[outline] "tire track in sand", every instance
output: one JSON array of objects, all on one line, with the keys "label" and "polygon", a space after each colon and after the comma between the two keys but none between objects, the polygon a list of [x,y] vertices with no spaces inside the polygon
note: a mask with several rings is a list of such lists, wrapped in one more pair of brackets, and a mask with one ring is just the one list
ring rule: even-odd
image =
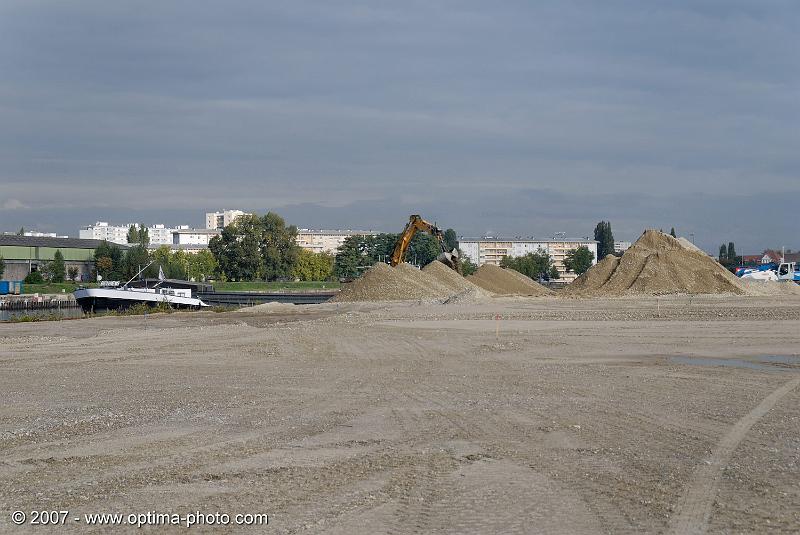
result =
[{"label": "tire track in sand", "polygon": [[702,534],[706,531],[711,512],[711,508],[716,492],[717,483],[734,450],[754,425],[787,394],[800,385],[800,377],[786,383],[774,391],[745,416],[739,420],[717,444],[707,462],[697,470],[679,504],[676,514],[670,524],[669,533],[680,534]]}]

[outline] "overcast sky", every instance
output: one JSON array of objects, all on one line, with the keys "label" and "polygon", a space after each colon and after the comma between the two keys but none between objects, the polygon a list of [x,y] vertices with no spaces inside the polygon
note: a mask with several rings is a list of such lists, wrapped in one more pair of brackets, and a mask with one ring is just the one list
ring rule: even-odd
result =
[{"label": "overcast sky", "polygon": [[203,224],[205,211],[228,208],[278,212],[300,227],[343,227],[398,231],[412,212],[469,235],[497,234],[548,237],[559,231],[577,237],[590,236],[597,221],[608,218],[618,238],[635,239],[645,227],[673,227],[712,252],[722,241],[736,240],[739,252],[757,252],[768,246],[800,247],[797,230],[800,195],[800,4],[796,0],[574,1],[298,1],[87,1],[1,0],[0,5],[0,231],[33,228],[77,236],[78,227],[99,220]]}]

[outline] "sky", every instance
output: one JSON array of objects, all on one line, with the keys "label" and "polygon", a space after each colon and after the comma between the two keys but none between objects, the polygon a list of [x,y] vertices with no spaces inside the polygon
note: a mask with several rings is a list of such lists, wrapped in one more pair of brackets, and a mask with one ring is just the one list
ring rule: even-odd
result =
[{"label": "sky", "polygon": [[562,231],[572,237],[590,236],[598,220],[609,220],[618,239],[635,240],[645,228],[672,228],[713,253],[722,242],[735,241],[739,252],[756,253],[768,247],[800,247],[797,218],[800,195],[800,4],[794,0],[689,0],[417,1],[118,1],[3,0],[0,4],[0,230],[35,229],[77,236],[79,226],[101,221],[203,225],[205,211],[232,209],[280,213],[289,223],[310,228],[352,228],[399,232],[412,212],[465,235],[551,236]]}]

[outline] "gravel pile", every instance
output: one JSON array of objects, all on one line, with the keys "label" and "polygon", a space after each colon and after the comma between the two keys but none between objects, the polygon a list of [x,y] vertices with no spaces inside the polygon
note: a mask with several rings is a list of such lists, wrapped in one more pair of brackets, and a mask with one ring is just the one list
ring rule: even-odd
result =
[{"label": "gravel pile", "polygon": [[748,293],[739,279],[706,254],[693,246],[686,240],[681,241],[656,230],[647,230],[637,242],[618,259],[607,257],[580,277],[564,290],[565,295],[594,296],[652,295],[675,294],[716,294],[729,293],[742,295]]},{"label": "gravel pile", "polygon": [[800,295],[800,285],[790,281],[764,281],[752,279],[738,279],[749,295],[758,296],[777,296]]},{"label": "gravel pile", "polygon": [[483,264],[473,275],[467,276],[467,281],[471,282],[485,290],[498,295],[513,295],[538,296],[553,295],[552,291],[548,289],[522,274],[511,269],[506,269],[490,264]]},{"label": "gravel pile", "polygon": [[[477,290],[477,288],[451,269],[436,261],[420,270],[406,263],[401,264],[394,268],[384,263],[378,263],[373,266],[359,279],[343,286],[339,293],[331,300],[336,302],[371,301],[420,300],[444,300],[465,292]],[[481,297],[473,292],[472,296],[476,298]],[[464,300],[469,299],[465,293]]]}]

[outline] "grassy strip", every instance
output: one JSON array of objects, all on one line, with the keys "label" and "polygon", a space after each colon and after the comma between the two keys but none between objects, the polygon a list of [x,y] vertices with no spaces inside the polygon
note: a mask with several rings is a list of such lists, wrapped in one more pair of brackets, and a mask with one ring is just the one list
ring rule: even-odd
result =
[{"label": "grassy strip", "polygon": [[321,281],[295,282],[274,282],[252,281],[250,282],[218,282],[212,283],[216,291],[269,291],[280,290],[329,289],[335,289],[339,288],[339,282]]},{"label": "grassy strip", "polygon": [[80,285],[86,287],[97,287],[97,283],[80,283],[66,282],[64,283],[27,284],[23,283],[23,294],[36,294],[34,293],[45,294],[72,293]]}]

